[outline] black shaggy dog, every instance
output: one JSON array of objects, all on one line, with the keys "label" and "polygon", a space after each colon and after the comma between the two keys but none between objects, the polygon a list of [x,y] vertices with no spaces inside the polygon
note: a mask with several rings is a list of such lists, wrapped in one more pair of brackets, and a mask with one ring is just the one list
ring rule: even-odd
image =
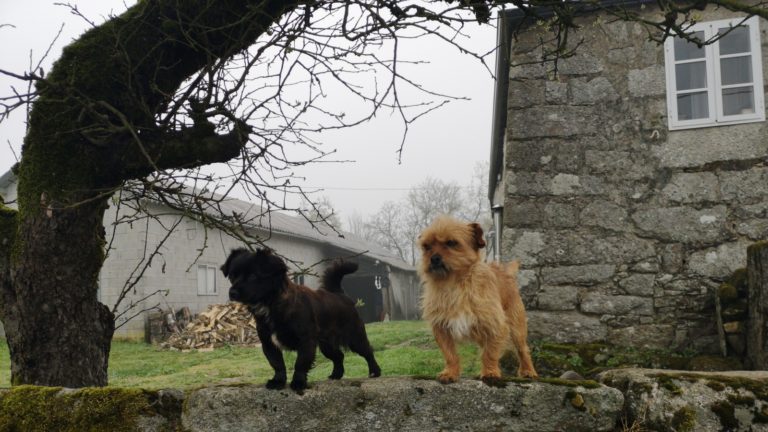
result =
[{"label": "black shaggy dog", "polygon": [[281,349],[298,351],[290,388],[299,393],[307,388],[307,373],[313,367],[317,346],[323,354],[334,363],[330,379],[341,379],[344,373],[342,346],[366,358],[370,377],[378,377],[381,373],[368,340],[364,325],[355,308],[355,303],[342,292],[341,281],[344,275],[357,271],[357,264],[350,262],[337,262],[327,269],[322,278],[322,289],[314,290],[302,285],[297,285],[288,279],[286,263],[267,249],[259,249],[255,254],[243,249],[235,249],[230,254],[221,269],[232,285],[229,291],[230,300],[246,304],[257,320],[257,330],[265,356],[274,370],[274,377],[265,383],[268,389],[283,389],[286,382],[286,369]]}]

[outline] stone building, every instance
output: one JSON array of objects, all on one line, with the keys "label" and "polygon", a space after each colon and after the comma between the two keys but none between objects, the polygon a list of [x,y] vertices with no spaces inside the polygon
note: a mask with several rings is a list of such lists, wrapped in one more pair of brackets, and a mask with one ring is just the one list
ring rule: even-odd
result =
[{"label": "stone building", "polygon": [[[736,269],[746,266],[746,246],[768,235],[768,127],[765,121],[763,63],[766,57],[768,23],[720,9],[701,10],[695,30],[705,39],[734,27],[717,42],[701,47],[671,37],[663,46],[648,40],[646,30],[638,23],[609,19],[603,11],[579,18],[580,29],[569,38],[581,42],[574,56],[558,60],[556,76],[551,63],[540,63],[543,26],[527,23],[517,11],[507,11],[500,20],[489,199],[503,212],[499,250],[503,259],[521,259],[521,288],[529,314],[530,336],[563,342],[604,342],[626,345],[707,351],[718,349],[712,291]],[[642,14],[658,15],[653,3],[639,1],[627,3]]]},{"label": "stone building", "polygon": [[[165,313],[187,308],[194,314],[205,311],[208,305],[227,302],[229,283],[219,269],[232,249],[243,246],[241,242],[214,228],[206,228],[194,220],[159,203],[146,202],[144,212],[155,216],[151,218],[139,216],[129,223],[115,223],[124,215],[113,200],[103,219],[107,234],[108,254],[99,277],[99,300],[112,309],[117,304],[115,337],[144,338],[149,322],[149,313],[159,308]],[[418,307],[420,287],[414,268],[377,244],[366,242],[350,233],[344,233],[344,238],[326,226],[313,228],[305,219],[279,212],[272,212],[262,218],[254,218],[249,225],[254,234],[265,240],[265,244],[293,262],[288,262],[290,271],[298,273],[302,269],[315,265],[308,274],[294,274],[294,280],[317,288],[318,276],[331,260],[342,257],[359,263],[358,271],[344,278],[343,287],[349,297],[361,300],[359,311],[365,323],[385,319],[417,319],[420,315]],[[249,215],[257,214],[258,207],[242,200],[228,199],[219,203],[223,214],[237,213],[248,221]],[[16,197],[16,178],[10,171],[0,176],[0,196],[13,207]],[[168,227],[175,227],[172,233],[167,239]],[[159,254],[152,256],[159,244]]]}]

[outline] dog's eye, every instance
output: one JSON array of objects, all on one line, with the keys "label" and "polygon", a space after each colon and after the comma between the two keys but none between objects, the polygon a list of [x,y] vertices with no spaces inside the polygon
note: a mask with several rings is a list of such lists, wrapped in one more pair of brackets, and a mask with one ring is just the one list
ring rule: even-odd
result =
[{"label": "dog's eye", "polygon": [[423,244],[422,247],[423,250],[425,251],[429,251],[431,250],[431,246],[427,244]]},{"label": "dog's eye", "polygon": [[446,246],[447,246],[452,248],[457,246],[458,244],[458,242],[454,240],[449,240],[445,242]]}]

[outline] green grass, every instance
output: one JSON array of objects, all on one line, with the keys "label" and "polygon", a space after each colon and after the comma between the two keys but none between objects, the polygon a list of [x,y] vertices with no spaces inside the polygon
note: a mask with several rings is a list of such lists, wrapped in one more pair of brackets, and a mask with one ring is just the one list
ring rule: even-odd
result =
[{"label": "green grass", "polygon": [[[171,388],[186,389],[215,384],[252,383],[263,384],[273,373],[260,348],[225,347],[209,352],[182,352],[165,350],[143,343],[117,340],[112,343],[109,370],[109,382],[111,386],[152,389]],[[568,345],[532,340],[531,348],[534,365],[541,377],[557,377],[567,370],[574,370],[586,378],[592,378],[602,370],[627,366],[691,370],[728,370],[741,368],[738,361],[725,364],[709,362],[701,366],[710,357],[664,350],[645,350],[599,344]],[[434,377],[443,369],[443,359],[427,324],[420,320],[367,324],[367,332],[384,376]],[[463,378],[474,378],[479,375],[480,365],[479,350],[474,344],[464,344],[459,347]],[[368,372],[366,362],[355,353],[347,352],[345,358],[345,378],[365,378]],[[310,373],[310,382],[324,381],[331,372],[332,364],[318,352],[315,366]],[[7,345],[0,341],[0,387],[10,387],[10,363]],[[517,366],[513,355],[507,355],[500,361],[504,375],[514,376]],[[286,365],[290,378],[296,353],[285,352]]]},{"label": "green grass", "polygon": [[[163,350],[143,343],[117,340],[112,343],[109,370],[109,382],[111,386],[152,389],[171,388],[190,388],[219,383],[263,383],[272,376],[272,371],[260,348],[225,347],[209,352],[183,352]],[[442,356],[434,341],[428,326],[423,321],[399,321],[395,322],[368,324],[367,332],[384,376],[435,376],[443,367]],[[460,347],[464,377],[476,377],[479,373],[479,356],[476,346],[468,344]],[[367,378],[367,365],[361,357],[348,351],[345,357],[345,378]],[[325,380],[332,370],[332,364],[318,352],[316,364],[310,373],[310,382]],[[7,345],[2,343],[0,347],[0,387],[10,387],[10,363]],[[287,351],[284,355],[290,379],[296,354]]]}]

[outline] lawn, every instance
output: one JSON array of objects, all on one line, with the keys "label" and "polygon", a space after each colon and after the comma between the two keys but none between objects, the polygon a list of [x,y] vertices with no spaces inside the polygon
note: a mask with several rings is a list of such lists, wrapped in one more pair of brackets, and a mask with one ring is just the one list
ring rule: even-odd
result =
[{"label": "lawn", "polygon": [[[113,341],[109,367],[109,382],[111,386],[157,389],[170,387],[183,389],[218,383],[262,383],[272,377],[272,371],[260,348],[225,347],[209,352],[183,352],[165,350],[139,342]],[[384,376],[435,376],[442,368],[442,357],[426,324],[421,321],[399,321],[395,322],[369,324],[367,328],[368,334]],[[345,378],[358,378],[367,377],[367,367],[365,361],[354,353],[348,352],[345,359]],[[473,346],[467,345],[460,348],[465,376],[476,376],[479,372],[479,361],[478,350]],[[0,387],[10,387],[10,364],[7,345],[0,344]],[[316,365],[310,373],[310,381],[324,380],[331,372],[331,363],[318,352]],[[285,356],[290,379],[295,353],[288,352]]]},{"label": "lawn", "polygon": [[[111,386],[152,389],[169,388],[186,389],[213,384],[232,383],[263,383],[272,376],[272,371],[260,348],[225,347],[209,352],[182,352],[165,350],[139,342],[113,341],[109,369],[109,382]],[[565,345],[532,339],[531,348],[534,364],[541,377],[557,377],[566,370],[574,370],[586,378],[594,378],[595,374],[606,369],[627,366],[692,370],[730,370],[743,368],[738,359],[715,356],[702,356],[695,353],[664,350],[645,350],[624,346],[613,346],[602,344]],[[367,324],[367,332],[384,376],[407,376],[434,377],[443,367],[443,358],[426,323],[420,320]],[[475,345],[465,344],[459,346],[464,377],[474,378],[479,375],[479,351]],[[345,360],[345,378],[367,378],[367,365],[361,357],[349,352]],[[10,387],[10,364],[7,344],[0,342],[0,387]],[[310,382],[324,380],[331,373],[331,363],[318,352],[315,368],[310,373]],[[512,355],[502,359],[502,369],[506,375],[513,375],[517,367]],[[287,351],[285,357],[290,379],[296,354]]]}]

